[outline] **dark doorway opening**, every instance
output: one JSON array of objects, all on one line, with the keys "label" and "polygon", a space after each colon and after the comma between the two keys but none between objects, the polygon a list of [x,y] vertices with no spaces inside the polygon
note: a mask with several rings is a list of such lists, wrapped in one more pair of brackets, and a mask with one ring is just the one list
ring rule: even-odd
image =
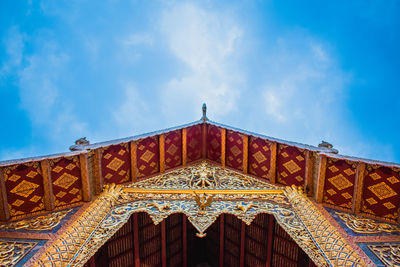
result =
[{"label": "dark doorway opening", "polygon": [[201,238],[196,236],[197,231],[183,214],[173,214],[158,225],[154,225],[148,214],[142,212],[133,214],[126,224],[109,239],[85,265],[89,267],[102,266],[112,266],[171,267],[183,266],[190,267],[239,267],[272,266],[292,267],[299,266],[316,266],[304,252],[279,225],[271,214],[259,214],[249,227],[235,216],[228,214],[220,215],[216,221],[207,229],[205,237]]}]

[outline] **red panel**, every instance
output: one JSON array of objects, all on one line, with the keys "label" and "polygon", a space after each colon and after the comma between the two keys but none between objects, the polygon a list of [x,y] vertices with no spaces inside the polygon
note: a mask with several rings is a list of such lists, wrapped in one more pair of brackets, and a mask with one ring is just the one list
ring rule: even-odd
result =
[{"label": "red panel", "polygon": [[303,151],[295,147],[288,146],[281,144],[279,144],[278,154],[277,159],[277,182],[284,185],[294,185],[299,186],[304,184],[305,176],[305,156]]},{"label": "red panel", "polygon": [[400,176],[399,171],[396,171],[387,167],[378,167],[371,165],[367,165],[366,174],[364,185],[361,209],[363,212],[395,221],[398,217],[398,211],[400,204]]},{"label": "red panel", "polygon": [[241,230],[241,221],[234,216],[235,215],[225,214],[225,225],[224,229],[225,231],[224,235],[225,239],[224,248],[224,266],[240,267],[240,246],[241,240],[240,236]]},{"label": "red panel", "polygon": [[207,136],[207,155],[208,159],[215,161],[220,163],[221,161],[221,129],[213,125],[209,125],[208,127]]},{"label": "red panel", "polygon": [[246,235],[245,242],[246,240],[245,249],[245,266],[249,267],[258,266],[266,266],[267,256],[267,245],[268,227],[269,215],[265,214],[258,214],[251,224],[252,225],[246,226]]},{"label": "red panel", "polygon": [[56,160],[50,162],[53,191],[55,198],[55,206],[58,207],[82,201],[82,186],[80,165],[78,156],[71,158],[60,158]]},{"label": "red panel", "polygon": [[130,181],[130,157],[129,148],[127,143],[124,144],[113,145],[104,149],[101,162],[102,168],[102,174],[104,178],[104,183],[113,183],[118,184]]},{"label": "red panel", "polygon": [[249,152],[248,156],[249,166],[249,173],[257,176],[263,178],[268,179],[268,173],[270,169],[271,153],[271,144],[267,141],[260,138],[254,137],[250,137],[249,142]]},{"label": "red panel", "polygon": [[182,164],[182,141],[181,132],[180,130],[176,130],[165,134],[165,165],[166,169],[173,168],[178,166]]},{"label": "red panel", "polygon": [[240,133],[228,130],[227,132],[226,141],[226,162],[227,166],[240,170],[243,170],[243,137]]},{"label": "red panel", "polygon": [[7,189],[7,197],[11,217],[15,216],[44,210],[44,205],[43,198],[44,194],[43,187],[43,179],[41,170],[38,161],[33,163],[22,164],[5,168],[4,179],[5,177],[5,185]]},{"label": "red panel", "polygon": [[137,144],[137,161],[138,177],[142,177],[150,175],[159,172],[159,153],[158,136],[153,136],[140,140]]},{"label": "red panel", "polygon": [[201,125],[196,125],[188,128],[187,129],[187,162],[189,162],[197,160],[201,158],[202,137],[202,129]]},{"label": "red panel", "polygon": [[323,201],[326,203],[339,206],[344,208],[351,209],[352,205],[352,200],[354,189],[355,178],[356,172],[356,164],[342,160],[328,159],[327,162],[326,176],[325,180]]},{"label": "red panel", "polygon": [[300,248],[298,246],[284,230],[279,225],[275,220],[275,225],[273,243],[273,249],[272,266],[297,266]]}]

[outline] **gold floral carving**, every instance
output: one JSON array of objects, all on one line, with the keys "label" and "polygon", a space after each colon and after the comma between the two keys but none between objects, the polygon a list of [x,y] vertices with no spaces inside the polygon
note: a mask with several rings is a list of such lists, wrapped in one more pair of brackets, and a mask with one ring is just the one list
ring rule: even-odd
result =
[{"label": "gold floral carving", "polygon": [[33,218],[21,220],[5,224],[0,225],[0,230],[19,230],[21,229],[29,231],[50,231],[60,224],[61,220],[72,210],[70,209],[51,213],[49,214],[40,216]]},{"label": "gold floral carving", "polygon": [[400,227],[396,225],[378,222],[374,220],[366,218],[359,217],[351,214],[340,212],[335,212],[339,217],[346,225],[350,229],[355,233],[372,234],[387,232],[387,233],[400,232]]},{"label": "gold floral carving", "polygon": [[[81,266],[136,212],[147,212],[156,225],[173,213],[184,213],[192,224],[198,231],[199,238],[205,236],[207,228],[215,221],[220,214],[232,214],[249,225],[257,214],[264,213],[273,214],[278,222],[310,257],[319,266],[341,266],[349,264],[353,266],[360,266],[365,265],[362,261],[316,208],[312,202],[300,191],[296,188],[288,188],[284,189],[236,172],[204,162],[201,164],[190,166],[162,174],[146,180],[128,185],[113,185],[106,187],[104,191],[72,225],[52,244],[35,264],[37,266]],[[196,200],[196,193],[199,198],[203,197],[207,204],[202,207]]]},{"label": "gold floral carving", "polygon": [[15,266],[31,249],[37,245],[37,242],[14,241],[4,240],[5,239],[1,240],[0,241],[0,266]]},{"label": "gold floral carving", "polygon": [[379,245],[375,244],[373,245],[368,245],[368,248],[383,262],[385,266],[400,266],[400,244],[385,244]]}]

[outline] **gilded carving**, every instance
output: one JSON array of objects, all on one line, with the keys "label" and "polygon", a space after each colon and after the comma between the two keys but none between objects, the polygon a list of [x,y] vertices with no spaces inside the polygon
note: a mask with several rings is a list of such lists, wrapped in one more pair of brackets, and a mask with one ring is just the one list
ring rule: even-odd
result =
[{"label": "gilded carving", "polygon": [[368,248],[383,262],[385,266],[400,266],[400,244],[385,244],[379,245],[375,244],[373,245],[368,245]]},{"label": "gilded carving", "polygon": [[369,234],[374,234],[387,232],[388,233],[396,232],[400,232],[400,227],[396,225],[378,222],[374,220],[360,217],[351,214],[335,211],[336,215],[338,215],[340,219],[344,222],[349,229],[356,233]]},{"label": "gilded carving", "polygon": [[[251,177],[204,162],[200,164],[165,173],[153,178],[126,186],[114,185],[106,187],[104,191],[74,223],[52,244],[35,264],[37,266],[58,265],[79,266],[84,264],[129,218],[135,212],[147,212],[156,225],[173,213],[184,213],[192,224],[198,231],[199,238],[205,236],[208,228],[217,218],[221,214],[232,214],[249,225],[257,214],[264,213],[273,214],[278,222],[310,257],[319,266],[341,266],[345,265],[360,266],[364,264],[330,224],[303,193],[296,188],[288,188],[284,189],[258,180]],[[203,200],[195,198],[195,194],[206,194]]]},{"label": "gilded carving", "polygon": [[4,240],[0,240],[0,266],[15,266],[31,249],[37,245],[37,242],[30,242],[6,240],[2,239]]},{"label": "gilded carving", "polygon": [[1,230],[19,230],[21,229],[29,231],[50,231],[60,224],[61,220],[72,210],[70,209],[51,213],[46,215],[39,216],[34,218],[26,219],[5,224],[1,224],[0,227]]}]

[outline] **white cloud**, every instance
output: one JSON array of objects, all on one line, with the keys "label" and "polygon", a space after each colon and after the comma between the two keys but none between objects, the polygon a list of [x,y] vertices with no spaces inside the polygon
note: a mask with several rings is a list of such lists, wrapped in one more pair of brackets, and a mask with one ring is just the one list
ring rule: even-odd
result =
[{"label": "white cloud", "polygon": [[161,27],[163,35],[173,55],[184,64],[185,69],[169,80],[162,90],[164,112],[171,113],[179,110],[181,114],[187,115],[188,119],[198,115],[202,102],[206,102],[213,111],[214,117],[226,114],[233,110],[240,93],[239,85],[242,80],[239,69],[235,63],[237,46],[243,35],[243,29],[235,22],[233,18],[221,12],[217,13],[209,11],[193,4],[178,4],[162,12]]}]

